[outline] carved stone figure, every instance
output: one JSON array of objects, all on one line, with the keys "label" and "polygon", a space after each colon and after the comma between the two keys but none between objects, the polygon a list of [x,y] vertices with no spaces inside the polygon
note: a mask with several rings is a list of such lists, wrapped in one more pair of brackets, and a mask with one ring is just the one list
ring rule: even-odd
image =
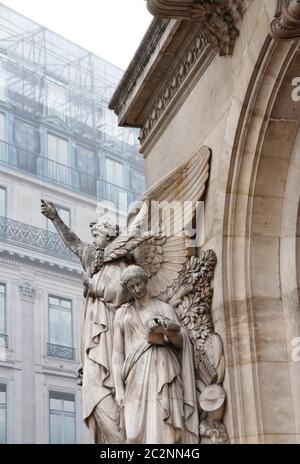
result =
[{"label": "carved stone figure", "polygon": [[199,443],[199,422],[194,364],[191,344],[187,332],[180,326],[173,308],[169,305],[154,298],[150,298],[146,286],[149,277],[141,267],[132,265],[122,272],[122,283],[134,300],[122,306],[117,312],[114,324],[114,336],[113,365],[116,389],[116,396],[119,406],[124,409],[125,430],[127,438],[127,443],[165,444],[184,443]]},{"label": "carved stone figure", "polygon": [[[90,225],[94,245],[83,243],[60,218],[54,205],[50,202],[42,200],[42,212],[47,218],[51,219],[57,231],[67,246],[80,258],[84,271],[84,294],[86,298],[85,302],[81,352],[82,365],[78,370],[78,382],[83,388],[83,404],[84,420],[92,432],[95,443],[124,443],[124,437],[118,426],[118,411],[114,398],[114,388],[111,370],[112,346],[112,332],[114,313],[117,308],[127,300],[127,295],[120,283],[120,276],[123,269],[128,265],[129,257],[126,252],[119,259],[115,259],[114,253],[110,254],[109,246],[114,238],[118,239],[118,228],[107,219],[103,218],[97,222]],[[130,250],[130,237],[128,237],[128,250]]]},{"label": "carved stone figure", "polygon": [[[203,146],[190,160],[184,163],[148,190],[141,198],[137,208],[129,215],[127,228],[120,234],[117,226],[107,218],[101,218],[90,226],[94,244],[83,243],[62,221],[52,203],[42,200],[42,213],[52,221],[63,241],[80,259],[84,270],[84,288],[85,302],[82,338],[82,365],[78,371],[78,382],[83,388],[84,419],[93,434],[95,443],[123,443],[125,438],[119,406],[122,400],[120,387],[120,379],[116,373],[117,385],[115,385],[112,370],[114,320],[117,309],[121,307],[118,314],[117,330],[125,329],[122,313],[132,310],[133,304],[122,306],[130,301],[130,295],[121,283],[122,272],[134,262],[143,268],[148,279],[149,304],[146,313],[161,314],[160,324],[149,333],[148,345],[158,344],[151,341],[167,336],[170,340],[180,325],[180,337],[182,345],[181,356],[186,357],[192,352],[194,358],[188,358],[190,367],[194,363],[195,378],[202,429],[195,432],[195,414],[187,435],[182,435],[183,425],[187,419],[180,423],[179,431],[173,433],[178,416],[175,410],[171,428],[164,438],[154,438],[152,432],[140,437],[138,425],[127,420],[127,438],[128,442],[160,440],[195,442],[195,436],[215,436],[215,428],[222,429],[222,414],[213,414],[201,406],[200,397],[207,394],[211,385],[222,385],[224,374],[224,362],[222,342],[219,336],[214,333],[210,311],[213,291],[211,287],[216,261],[215,253],[209,251],[197,257],[197,250],[188,248],[189,238],[185,235],[191,233],[191,221],[196,212],[197,201],[203,199],[209,175],[210,150]],[[182,374],[180,361],[174,359],[172,348],[167,355],[178,380]],[[125,356],[136,348],[135,341],[128,345],[128,334],[126,325],[125,345]],[[136,366],[129,363],[125,378],[127,384],[134,375]],[[184,402],[184,391],[176,387],[176,402],[181,392],[183,396],[178,411]],[[136,318],[137,342],[142,334],[143,325],[139,326]],[[189,215],[184,211],[185,201],[189,202]],[[155,214],[158,201],[163,214]],[[167,319],[174,322],[171,329],[169,323],[165,326]],[[127,406],[131,391],[127,389]],[[227,430],[221,433],[223,439]],[[193,385],[191,379],[187,385]],[[148,358],[146,354],[140,358]]]}]

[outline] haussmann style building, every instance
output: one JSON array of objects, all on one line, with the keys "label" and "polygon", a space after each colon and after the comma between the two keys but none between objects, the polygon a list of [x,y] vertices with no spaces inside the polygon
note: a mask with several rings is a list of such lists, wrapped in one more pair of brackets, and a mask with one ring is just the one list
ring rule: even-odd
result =
[{"label": "haussmann style building", "polygon": [[116,116],[108,108],[108,102],[123,73],[120,69],[8,8],[0,3],[0,443],[86,443],[90,441],[88,430],[82,423],[81,387],[77,386],[75,371],[80,363],[80,329],[83,317],[82,270],[79,260],[63,244],[50,221],[40,214],[40,198],[50,200],[56,205],[62,218],[83,241],[90,242],[89,224],[103,208],[119,208],[126,213],[126,207],[144,191],[144,170],[143,159],[138,153],[137,135],[135,130],[118,128]]}]

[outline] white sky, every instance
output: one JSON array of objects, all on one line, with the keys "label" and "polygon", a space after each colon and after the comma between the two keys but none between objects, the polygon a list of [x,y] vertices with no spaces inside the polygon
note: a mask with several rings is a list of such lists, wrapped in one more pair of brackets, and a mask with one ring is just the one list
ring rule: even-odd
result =
[{"label": "white sky", "polygon": [[4,4],[46,27],[105,59],[125,71],[151,21],[152,17],[147,9],[145,0],[0,0]]}]

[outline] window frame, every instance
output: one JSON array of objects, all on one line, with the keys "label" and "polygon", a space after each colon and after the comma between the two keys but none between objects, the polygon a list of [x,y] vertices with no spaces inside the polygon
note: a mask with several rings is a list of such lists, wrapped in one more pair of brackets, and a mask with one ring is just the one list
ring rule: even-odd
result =
[{"label": "window frame", "polygon": [[[7,319],[6,315],[7,303],[7,284],[4,282],[0,281],[0,287],[3,286],[4,288],[4,333],[1,333],[0,331],[0,335],[7,336]],[[2,293],[1,294],[2,296]]]},{"label": "window frame", "polygon": [[[71,338],[72,346],[61,345],[57,345],[75,350],[74,344],[74,340],[73,319],[73,301],[71,298],[67,298],[52,294],[49,293],[48,296],[48,343],[51,344],[50,339],[51,320],[50,319],[50,298],[55,298],[61,300],[67,301],[71,303]],[[67,360],[68,359],[64,360],[67,361]]]},{"label": "window frame", "polygon": [[[5,420],[4,437],[4,442],[2,443],[0,441],[0,444],[5,444],[7,443],[7,436],[8,432],[7,428],[8,422],[7,417],[8,419],[8,414],[7,395],[7,384],[5,383],[0,383],[0,392],[6,393],[5,394],[5,399],[4,408],[3,408],[5,412]],[[1,408],[3,403],[0,403],[0,408]]]},{"label": "window frame", "polygon": [[5,197],[5,206],[4,204],[5,211],[5,215],[3,216],[1,216],[6,218],[7,216],[7,188],[5,186],[1,185],[0,186],[0,191],[4,191]]},{"label": "window frame", "polygon": [[[51,442],[51,410],[52,412],[51,405],[51,399],[57,399],[61,401],[64,400],[68,401],[69,400],[73,401],[74,407],[73,417],[74,421],[74,444],[76,444],[77,431],[76,424],[76,397],[75,393],[66,392],[55,390],[49,390],[48,393],[48,417],[49,437],[48,435],[49,444],[56,444]],[[64,415],[65,411],[64,410],[60,410],[59,412]],[[64,442],[60,444],[66,444]],[[55,411],[57,410],[52,410]],[[71,413],[66,413],[69,414]]]},{"label": "window frame", "polygon": [[[125,166],[124,162],[121,161],[113,157],[109,156],[105,156],[105,181],[110,184],[114,185],[119,188],[121,189],[125,189]],[[108,179],[107,172],[107,161],[110,161],[116,164],[118,164],[122,166],[122,173],[123,179],[122,185],[117,184],[119,183],[109,181]]]}]

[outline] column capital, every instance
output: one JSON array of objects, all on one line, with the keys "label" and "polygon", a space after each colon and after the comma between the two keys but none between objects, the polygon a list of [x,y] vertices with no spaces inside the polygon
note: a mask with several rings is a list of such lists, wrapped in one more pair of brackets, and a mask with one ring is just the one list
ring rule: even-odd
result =
[{"label": "column capital", "polygon": [[36,290],[30,282],[26,281],[19,283],[18,286],[19,292],[22,299],[30,300],[34,300],[34,299],[36,295]]}]

